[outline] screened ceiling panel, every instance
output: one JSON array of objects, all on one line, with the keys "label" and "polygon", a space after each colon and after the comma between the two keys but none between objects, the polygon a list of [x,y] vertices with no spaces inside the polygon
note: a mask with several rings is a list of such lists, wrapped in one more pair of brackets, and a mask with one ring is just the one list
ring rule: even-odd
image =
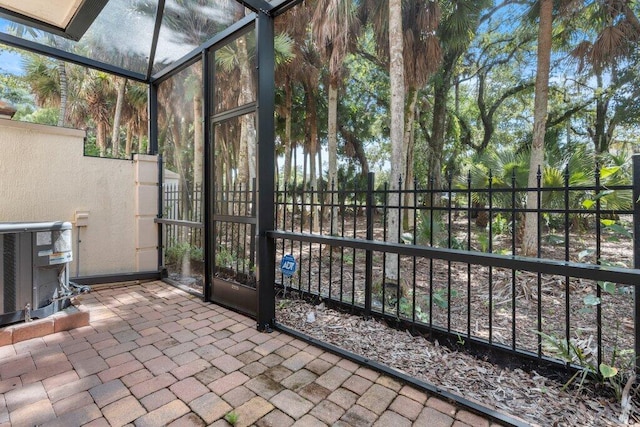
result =
[{"label": "screened ceiling panel", "polygon": [[[141,79],[148,80],[151,73],[160,72],[220,32],[226,29],[252,12],[246,5],[253,8],[253,4],[268,4],[258,0],[109,0],[78,42],[44,30],[38,26],[28,24],[5,11],[21,8],[20,13],[30,13],[36,20],[43,15],[60,25],[67,19],[71,9],[78,1],[85,2],[90,0],[0,0],[0,42],[21,46],[21,39],[30,45],[30,49],[51,54],[49,47],[66,52],[139,75]],[[163,15],[157,19],[159,2]],[[154,34],[158,34],[157,42],[154,46]],[[159,31],[156,31],[156,22],[160,23]]]},{"label": "screened ceiling panel", "polygon": [[206,2],[190,1],[167,0],[164,9],[153,69],[155,74],[193,50],[216,34],[222,31],[246,16],[250,11],[234,0],[210,0]]}]

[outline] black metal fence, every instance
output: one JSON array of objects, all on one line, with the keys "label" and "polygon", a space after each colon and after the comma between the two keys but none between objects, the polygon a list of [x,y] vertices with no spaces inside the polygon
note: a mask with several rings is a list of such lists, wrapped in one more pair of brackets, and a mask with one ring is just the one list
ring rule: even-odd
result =
[{"label": "black metal fence", "polygon": [[255,179],[250,183],[238,183],[230,185],[220,185],[215,188],[213,200],[214,206],[213,221],[214,257],[215,273],[217,278],[255,288],[256,284],[255,268],[256,264],[256,184]]},{"label": "black metal fence", "polygon": [[203,198],[202,185],[197,183],[192,190],[182,183],[175,182],[163,183],[163,195],[161,203],[161,217],[157,220],[162,226],[162,240],[163,244],[162,253],[163,264],[167,270],[168,277],[174,281],[187,286],[197,292],[202,294],[204,282],[204,225],[202,221]]},{"label": "black metal fence", "polygon": [[[457,345],[505,356],[519,364],[544,365],[557,368],[580,367],[597,371],[602,367],[639,368],[635,354],[640,354],[637,287],[640,282],[640,271],[633,268],[639,252],[632,236],[640,225],[640,212],[636,201],[640,195],[640,157],[634,157],[634,177],[623,177],[624,169],[604,168],[587,175],[564,170],[553,185],[546,185],[545,171],[538,172],[538,185],[532,188],[518,187],[515,171],[511,179],[499,180],[487,175],[485,186],[472,188],[472,176],[457,182],[449,177],[441,188],[435,188],[434,180],[422,186],[416,181],[410,190],[393,190],[386,184],[375,187],[375,177],[370,173],[366,187],[348,189],[335,184],[326,189],[284,187],[276,193],[276,231],[272,232],[281,254],[291,253],[298,261],[298,270],[291,279],[279,276],[286,293],[292,289],[331,302],[369,316],[374,315],[448,341]],[[525,258],[521,250],[527,216],[537,220],[535,254]],[[534,195],[538,207],[526,207],[528,194]],[[390,231],[389,222],[398,221],[403,225]]]},{"label": "black metal fence", "polygon": [[[218,278],[255,288],[256,240],[255,200],[256,194],[255,181],[250,184],[239,184],[217,187],[214,192],[214,207],[213,226],[215,275]],[[163,183],[162,218],[157,221],[163,225],[163,260],[170,279],[178,283],[187,284],[196,292],[203,293],[204,277],[204,225],[202,220],[203,204],[203,187],[197,184],[192,191],[178,183]]]},{"label": "black metal fence", "polygon": [[[198,183],[192,191],[177,183],[163,183],[163,218],[201,224],[202,222],[202,185]],[[187,243],[194,247],[201,247],[203,240],[202,228],[195,228],[191,231],[187,223],[181,226],[168,227],[165,237],[168,247],[172,247],[180,243]]]}]

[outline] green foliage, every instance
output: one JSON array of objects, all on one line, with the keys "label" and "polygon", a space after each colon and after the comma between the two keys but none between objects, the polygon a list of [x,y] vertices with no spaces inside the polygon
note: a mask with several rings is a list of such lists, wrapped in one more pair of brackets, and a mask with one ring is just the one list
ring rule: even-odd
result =
[{"label": "green foliage", "polygon": [[608,241],[619,241],[620,238],[630,239],[634,238],[632,232],[627,229],[624,225],[614,220],[605,219],[601,219],[601,223],[603,226],[605,231],[609,233]]},{"label": "green foliage", "polygon": [[[28,85],[23,78],[6,73],[3,73],[0,67],[0,98],[12,104],[17,110],[13,120],[23,120],[22,117],[29,115],[36,110],[35,100],[30,90]],[[4,50],[0,47],[0,53]]]},{"label": "green foliage", "polygon": [[354,263],[354,257],[352,254],[348,253],[344,253],[342,256],[343,263],[349,266],[352,266]]},{"label": "green foliage", "polygon": [[448,240],[447,244],[449,245],[446,247],[453,249],[462,250],[466,249],[466,245],[465,241],[461,240],[454,236],[451,236]]},{"label": "green foliage", "polygon": [[511,224],[508,219],[503,216],[499,213],[493,217],[492,224],[492,231],[494,235],[502,235],[510,233],[510,228]]},{"label": "green foliage", "polygon": [[409,296],[400,298],[400,313],[407,317],[413,317],[413,311],[415,311],[415,317],[418,321],[425,322],[428,320],[428,314],[422,311],[420,305],[413,306],[413,302],[411,292]]},{"label": "green foliage", "polygon": [[[434,291],[432,295],[432,300],[434,304],[441,308],[448,308],[449,304],[449,291],[445,288],[441,288]],[[457,298],[458,293],[455,289],[451,289],[450,294],[451,299]]]},{"label": "green foliage", "polygon": [[99,157],[100,155],[100,151],[96,144],[96,140],[95,135],[90,135],[86,138],[84,148],[84,156]]},{"label": "green foliage", "polygon": [[455,249],[462,250],[466,249],[466,242],[452,235],[448,237],[448,231],[444,223],[444,212],[433,210],[421,210],[418,220],[416,235],[417,244],[426,246],[430,245]]},{"label": "green foliage", "polygon": [[59,114],[59,110],[56,108],[41,108],[33,111],[29,113],[24,112],[17,112],[13,119],[22,121],[53,126],[57,125]]},{"label": "green foliage", "polygon": [[180,242],[168,245],[167,249],[165,251],[165,262],[170,265],[178,265],[184,261],[182,260],[188,259],[192,261],[203,261],[203,249],[197,246],[193,246],[187,242]]},{"label": "green foliage", "polygon": [[224,416],[225,421],[227,421],[230,425],[234,426],[238,423],[239,419],[239,416],[237,412],[233,411],[231,411]]},{"label": "green foliage", "polygon": [[215,264],[218,266],[229,268],[236,263],[237,259],[230,250],[223,246],[219,246],[215,253]]},{"label": "green foliage", "polygon": [[489,234],[488,232],[483,232],[478,234],[477,239],[480,246],[480,251],[483,252],[488,252],[490,247]]},{"label": "green foliage", "polygon": [[[578,391],[582,388],[586,381],[591,379],[607,386],[613,391],[617,399],[621,399],[624,380],[622,373],[623,368],[617,365],[617,356],[624,354],[625,350],[620,351],[616,346],[613,350],[612,359],[608,363],[600,363],[597,367],[593,353],[583,348],[576,342],[565,339],[561,339],[553,335],[536,331],[543,339],[543,345],[547,351],[568,363],[577,364],[580,369],[564,384],[563,390],[578,380]],[[582,311],[588,313],[594,307],[602,304],[602,299],[590,293],[582,299],[585,306]],[[599,281],[598,285],[604,292],[613,295],[618,291],[615,283]],[[616,341],[619,327],[617,322],[616,331]]]},{"label": "green foliage", "polygon": [[443,233],[445,230],[443,223],[443,214],[441,211],[427,210],[422,210],[419,215],[417,229],[417,243],[421,245],[430,245],[432,244],[437,245],[442,238]]}]

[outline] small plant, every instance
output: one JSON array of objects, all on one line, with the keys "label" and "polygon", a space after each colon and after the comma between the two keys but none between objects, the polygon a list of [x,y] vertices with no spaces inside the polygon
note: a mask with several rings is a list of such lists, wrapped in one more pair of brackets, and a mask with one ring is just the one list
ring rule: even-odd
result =
[{"label": "small plant", "polygon": [[501,235],[506,234],[510,232],[510,227],[511,223],[504,217],[500,214],[497,214],[493,219],[492,224],[492,232],[496,235]]},{"label": "small plant", "polygon": [[415,310],[415,317],[418,321],[425,322],[428,320],[428,315],[422,311],[422,309],[419,305],[413,306],[412,298],[412,291],[409,291],[409,296],[400,298],[400,313],[408,317],[412,317],[413,315],[412,311]]},{"label": "small plant", "polygon": [[351,266],[354,264],[354,259],[353,255],[349,254],[344,254],[343,259],[344,264]]},{"label": "small plant", "polygon": [[[443,308],[448,308],[449,304],[448,299],[448,291],[444,288],[440,288],[433,292],[432,297],[434,302],[438,307]],[[458,293],[455,289],[451,289],[451,299],[457,297]]]},{"label": "small plant", "polygon": [[436,243],[438,241],[439,237],[443,230],[442,217],[442,213],[439,211],[426,210],[421,212],[418,224],[416,240],[420,245],[428,245],[432,243]]},{"label": "small plant", "polygon": [[235,258],[231,252],[224,247],[218,247],[218,250],[216,252],[216,265],[229,268],[234,264]]},{"label": "small plant", "polygon": [[624,351],[621,352],[614,348],[611,364],[601,363],[597,366],[590,351],[586,351],[582,347],[572,340],[560,339],[555,336],[536,331],[543,338],[546,349],[566,362],[578,365],[580,369],[564,384],[562,390],[566,390],[569,386],[577,381],[578,386],[578,390],[581,390],[587,380],[591,379],[607,385],[612,389],[617,400],[621,399],[624,380],[619,367],[615,366],[617,356],[627,353]]},{"label": "small plant", "polygon": [[190,253],[191,247],[188,242],[182,242],[168,246],[165,252],[166,263],[172,265],[178,264]]},{"label": "small plant", "polygon": [[[622,367],[617,366],[618,356],[622,356],[634,350],[620,350],[615,345],[610,363],[597,363],[594,359],[595,350],[589,345],[591,338],[585,344],[573,339],[561,339],[555,336],[536,331],[544,339],[544,344],[548,351],[566,362],[578,365],[580,369],[562,386],[564,390],[579,379],[578,390],[580,390],[588,379],[594,380],[611,388],[618,402],[622,397],[625,380]],[[590,293],[582,299],[585,306],[582,311],[589,312],[594,307],[602,304],[602,299]],[[602,291],[614,295],[617,291],[616,283],[599,281],[598,285]],[[620,323],[616,322],[615,336],[618,336]]]},{"label": "small plant", "polygon": [[204,260],[204,251],[202,247],[198,247],[192,246],[190,250],[190,259],[193,261],[200,261]]},{"label": "small plant", "polygon": [[466,249],[466,245],[464,241],[460,240],[455,237],[451,237],[448,243],[448,247],[452,249],[455,249],[462,250]]},{"label": "small plant", "polygon": [[633,238],[633,234],[626,227],[620,223],[618,223],[614,220],[606,219],[601,219],[600,223],[604,226],[605,230],[611,233],[607,240],[609,241],[616,242],[620,240],[620,238],[631,239]]},{"label": "small plant", "polygon": [[224,416],[224,419],[231,425],[236,425],[239,419],[239,415],[234,411],[231,411]]},{"label": "small plant", "polygon": [[477,236],[478,242],[480,246],[480,251],[483,252],[488,252],[489,250],[489,244],[490,242],[488,233],[482,233]]},{"label": "small plant", "polygon": [[168,245],[165,254],[166,263],[170,265],[176,265],[182,263],[186,259],[193,261],[204,261],[204,255],[203,248],[191,245],[187,242],[181,242],[179,243],[173,243]]},{"label": "small plant", "polygon": [[292,300],[287,299],[283,299],[278,302],[278,309],[281,310],[286,308],[290,305],[291,301]]}]

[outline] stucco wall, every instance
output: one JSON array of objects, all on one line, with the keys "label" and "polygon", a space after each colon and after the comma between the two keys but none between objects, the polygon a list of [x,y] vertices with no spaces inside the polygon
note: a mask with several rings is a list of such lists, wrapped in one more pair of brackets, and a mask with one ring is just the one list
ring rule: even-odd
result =
[{"label": "stucco wall", "polygon": [[[138,194],[146,192],[155,185],[152,178],[154,173],[146,168],[157,168],[157,164],[152,156],[142,156],[144,172],[136,169],[140,162],[83,157],[84,131],[45,126],[0,119],[0,222],[33,221],[69,221],[75,224],[77,210],[89,212],[87,226],[80,228],[80,244],[78,249],[75,242],[79,228],[74,227],[74,260],[71,265],[71,276],[79,276],[155,270],[158,264],[152,256],[140,257],[138,243],[144,239],[144,251],[149,252],[149,246],[154,244],[156,225],[148,222],[148,212],[157,202],[147,197],[141,199]],[[139,176],[146,176],[143,189],[139,188]],[[142,217],[147,218],[141,226]]]}]

